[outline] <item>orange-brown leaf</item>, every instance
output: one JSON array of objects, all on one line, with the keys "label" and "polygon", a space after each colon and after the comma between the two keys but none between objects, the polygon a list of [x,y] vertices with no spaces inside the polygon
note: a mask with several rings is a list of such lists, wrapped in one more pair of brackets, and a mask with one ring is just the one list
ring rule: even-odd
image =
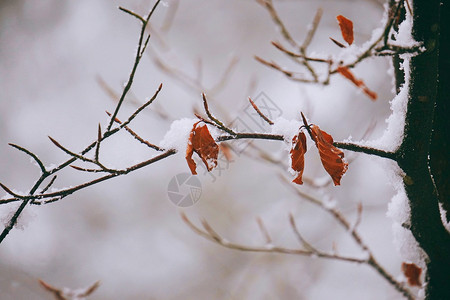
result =
[{"label": "orange-brown leaf", "polygon": [[338,67],[337,68],[337,72],[338,72],[349,80],[353,82],[355,85],[359,87],[363,85],[364,84],[362,80],[358,80],[349,69],[349,68],[344,66],[340,66]]},{"label": "orange-brown leaf", "polygon": [[370,90],[369,88],[365,87],[364,86],[363,91],[367,96],[369,96],[374,102],[377,98],[377,93],[375,92]]},{"label": "orange-brown leaf", "polygon": [[342,66],[338,66],[340,67],[337,67],[336,71],[349,80],[354,83],[357,87],[361,88],[366,95],[368,95],[374,102],[377,98],[377,94],[369,89],[362,80],[357,79],[353,74],[348,67]]},{"label": "orange-brown leaf", "polygon": [[196,163],[192,158],[193,152],[197,153],[202,160],[206,167],[208,171],[210,171],[217,166],[217,161],[219,150],[218,146],[212,137],[205,123],[199,126],[197,125],[201,122],[196,122],[191,131],[186,152],[186,157],[187,163],[193,175],[197,174],[196,169]]},{"label": "orange-brown leaf", "polygon": [[350,45],[352,44],[354,40],[353,27],[353,22],[350,20],[341,15],[339,15],[336,17],[339,23],[339,26],[341,30],[342,35],[345,41]]},{"label": "orange-brown leaf", "polygon": [[403,262],[402,265],[402,270],[404,274],[407,279],[409,285],[412,286],[418,286],[418,287],[422,286],[420,278],[422,271],[422,269],[416,265],[412,263],[407,263]]},{"label": "orange-brown leaf", "polygon": [[296,178],[292,181],[300,185],[303,184],[302,177],[304,169],[304,156],[307,150],[306,137],[304,133],[300,132],[299,134],[293,137],[292,143],[292,147],[290,151],[291,159],[291,167],[294,171],[298,172]]},{"label": "orange-brown leaf", "polygon": [[335,185],[340,185],[340,181],[344,173],[347,171],[348,165],[343,159],[345,154],[340,150],[333,146],[333,138],[329,134],[324,131],[320,130],[319,126],[313,125],[311,127],[312,140],[313,139],[318,149],[322,164],[327,172],[332,178]]}]

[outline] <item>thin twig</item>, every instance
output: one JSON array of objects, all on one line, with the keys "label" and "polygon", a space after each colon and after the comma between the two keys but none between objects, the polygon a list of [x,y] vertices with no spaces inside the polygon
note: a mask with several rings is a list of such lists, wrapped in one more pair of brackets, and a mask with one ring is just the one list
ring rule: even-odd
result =
[{"label": "thin twig", "polygon": [[121,127],[125,127],[126,126],[142,111],[151,104],[153,103],[153,102],[157,97],[162,88],[162,82],[158,87],[156,91],[152,97],[137,109],[136,110],[121,126]]},{"label": "thin twig", "polygon": [[[156,145],[149,142],[141,137],[134,131],[129,127],[125,125],[117,118],[115,118],[115,122],[116,122],[121,125],[120,128],[123,128],[128,132],[137,140],[143,144],[144,144],[150,148],[151,148],[158,151],[163,151],[165,150]],[[108,116],[111,116],[111,112],[110,114],[107,110],[106,112]]]},{"label": "thin twig", "polygon": [[312,23],[303,43],[301,47],[301,52],[304,52],[309,46],[315,34],[318,27],[323,14],[323,10],[322,8],[318,8],[315,15]]},{"label": "thin twig", "polygon": [[94,159],[97,163],[99,160],[99,154],[102,137],[101,126],[99,123],[98,127],[98,131],[97,144],[95,150],[95,157]]},{"label": "thin twig", "polygon": [[209,110],[208,104],[207,102],[206,95],[203,93],[202,95],[204,108],[206,113],[210,120],[217,124],[217,127],[231,135],[236,135],[236,133],[232,130],[224,125],[221,121],[214,117]]},{"label": "thin twig", "polygon": [[349,262],[362,263],[367,263],[367,260],[353,257],[342,256],[333,254],[325,253],[317,253],[306,250],[300,249],[294,249],[269,245],[265,247],[250,246],[233,243],[223,238],[215,232],[212,228],[207,222],[203,220],[202,224],[206,231],[202,230],[191,222],[183,212],[181,212],[181,217],[184,222],[196,233],[201,236],[218,244],[227,248],[232,249],[249,252],[277,253],[297,255],[310,256],[315,256],[323,258],[345,261]]},{"label": "thin twig", "polygon": [[257,56],[253,57],[259,62],[282,73],[286,76],[290,78],[291,80],[306,83],[311,83],[315,82],[314,80],[303,78],[305,77],[298,77],[298,75],[303,75],[303,74],[290,71],[287,70],[283,68],[274,62],[270,62],[263,59]]},{"label": "thin twig", "polygon": [[9,143],[9,145],[25,153],[33,158],[36,162],[41,170],[42,174],[47,174],[48,172],[45,167],[41,160],[37,157],[37,155],[26,149],[22,147],[12,143]]},{"label": "thin twig", "polygon": [[266,244],[271,244],[272,242],[272,240],[269,233],[264,224],[263,220],[259,217],[257,217],[256,220],[259,228],[265,240]]},{"label": "thin twig", "polygon": [[338,210],[333,207],[325,205],[322,201],[310,195],[303,192],[290,183],[285,177],[281,177],[282,181],[289,187],[299,196],[304,199],[318,206],[323,210],[327,212],[332,215],[335,220],[349,233],[355,242],[362,250],[368,254],[368,259],[364,262],[372,267],[384,278],[393,285],[395,289],[411,300],[415,298],[408,289],[404,285],[399,282],[388,272],[383,268],[375,258],[372,252],[359,234],[355,229],[351,227],[350,223]]},{"label": "thin twig", "polygon": [[[138,45],[136,52],[135,61],[131,71],[127,82],[116,107],[112,115],[106,130],[106,133],[110,131],[114,123],[114,119],[116,118],[126,96],[131,88],[137,68],[139,64],[142,57],[142,53],[143,41],[146,28],[149,21],[161,0],[157,0],[150,12],[145,20],[141,17],[142,24]],[[124,11],[128,13],[136,17],[137,16],[127,10]],[[144,47],[145,50],[146,43]],[[148,41],[148,37],[146,42]]]},{"label": "thin twig", "polygon": [[40,191],[40,194],[43,194],[44,193],[53,185],[57,178],[57,175],[54,175],[47,185]]},{"label": "thin twig", "polygon": [[145,19],[136,13],[129,10],[125,8],[121,7],[119,7],[119,11],[120,10],[128,14],[129,14],[134,17],[141,21],[144,25],[145,23]]},{"label": "thin twig", "polygon": [[333,144],[334,146],[339,148],[356,152],[359,152],[371,155],[374,155],[394,160],[398,159],[397,158],[397,153],[378,149],[374,148],[346,142],[334,142]]},{"label": "thin twig", "polygon": [[290,223],[295,235],[301,244],[302,246],[306,248],[306,250],[317,253],[320,252],[311,245],[311,244],[306,241],[300,233],[296,224],[294,216],[291,214],[289,214],[289,217]]},{"label": "thin twig", "polygon": [[248,99],[252,106],[261,118],[265,121],[270,125],[272,125],[275,123],[268,118],[268,117],[263,114],[257,106],[252,100],[249,96]]},{"label": "thin twig", "polygon": [[[116,171],[112,169],[110,169],[106,167],[97,160],[95,159],[91,159],[84,156],[71,151],[63,146],[58,142],[51,137],[49,135],[49,138],[52,142],[55,145],[64,152],[69,155],[77,159],[85,162],[89,162],[99,166],[101,168],[105,171],[112,173],[115,173]],[[96,145],[98,145],[100,143],[97,141]]]},{"label": "thin twig", "polygon": [[324,59],[320,58],[309,57],[303,54],[293,53],[295,52],[290,51],[283,46],[278,42],[272,41],[271,44],[277,48],[277,49],[290,56],[296,58],[301,58],[308,61],[315,62],[324,63],[328,63],[332,60],[328,59]]},{"label": "thin twig", "polygon": [[[24,196],[18,195],[14,197],[19,198],[26,200],[37,199],[55,198],[54,197],[64,196],[64,197],[72,194],[77,191],[85,188],[116,177],[124,175],[142,168],[161,160],[175,154],[177,150],[171,149],[163,153],[147,160],[134,165],[123,170],[114,170],[115,172],[82,184],[55,192],[36,195],[30,195]],[[0,186],[2,186],[1,182]],[[26,201],[22,202],[25,203]]]},{"label": "thin twig", "polygon": [[276,11],[273,5],[273,4],[272,0],[257,0],[257,2],[266,8],[275,24],[279,27],[280,31],[283,36],[293,47],[298,48],[299,48],[299,46],[295,40],[294,40]]},{"label": "thin twig", "polygon": [[[71,158],[57,166],[45,172],[38,178],[29,192],[28,199],[23,201],[10,219],[0,235],[0,243],[4,242],[3,241],[15,225],[19,217],[29,202],[39,198],[45,194],[37,196],[34,194],[44,181],[48,177],[65,168],[70,165],[78,159],[80,159],[76,156],[72,156]],[[145,32],[145,28],[156,8],[160,2],[160,0],[157,1],[148,15],[141,29],[137,51],[134,64],[127,83],[124,89],[114,112],[114,116],[111,117],[110,123],[101,140],[103,140],[118,132],[122,128],[117,128],[113,129],[111,128],[115,118],[125,97],[128,93],[131,87],[136,70],[140,62],[143,53],[141,52],[143,37]],[[81,156],[87,153],[95,147],[98,141],[90,143],[81,153]],[[136,165],[126,172],[130,172],[148,164],[152,163],[152,159]],[[108,178],[105,176],[87,184],[78,186],[81,188],[100,182]],[[158,160],[175,153],[172,149],[166,152],[166,153],[154,158],[154,160]],[[123,173],[114,173],[109,175],[110,178],[121,175]],[[4,199],[1,203],[5,203],[9,201],[15,201],[18,199]],[[38,162],[42,171],[47,170],[43,168],[43,164]]]}]

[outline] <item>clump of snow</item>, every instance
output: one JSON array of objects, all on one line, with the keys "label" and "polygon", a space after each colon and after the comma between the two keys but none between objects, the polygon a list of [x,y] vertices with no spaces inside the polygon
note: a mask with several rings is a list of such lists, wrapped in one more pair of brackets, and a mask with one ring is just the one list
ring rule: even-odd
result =
[{"label": "clump of snow", "polygon": [[396,163],[392,161],[386,161],[384,163],[389,181],[393,186],[397,193],[392,198],[388,205],[388,209],[386,215],[393,220],[392,228],[394,239],[394,245],[404,261],[412,262],[425,270],[426,268],[425,261],[426,255],[424,251],[420,248],[411,231],[407,228],[410,222],[410,210],[409,201],[404,188],[403,179],[404,173]]},{"label": "clump of snow", "polygon": [[[382,136],[376,140],[355,142],[358,144],[387,151],[396,151],[401,144],[403,138],[405,122],[405,118],[409,96],[410,74],[410,61],[412,54],[403,54],[399,56],[404,60],[400,67],[404,71],[405,77],[405,82],[400,89],[400,91],[390,102],[392,112],[386,121],[387,122],[387,126]],[[420,45],[413,38],[411,34],[412,26],[412,18],[408,12],[405,19],[399,26],[399,31],[395,35],[397,41],[389,41],[403,47],[411,47]],[[345,141],[352,142],[350,137]]]},{"label": "clump of snow", "polygon": [[395,194],[388,205],[388,210],[386,214],[387,216],[397,223],[402,224],[409,221],[410,215],[410,208],[408,204],[408,199],[406,194],[404,188],[402,188],[397,190],[397,194]]},{"label": "clump of snow", "polygon": [[348,138],[344,141],[356,143],[360,145],[387,151],[394,151],[398,149],[403,139],[406,112],[409,94],[410,66],[409,67],[410,60],[410,56],[404,55],[403,56],[404,61],[401,66],[405,73],[405,82],[400,89],[400,91],[390,102],[392,112],[386,120],[387,126],[382,136],[375,140],[354,142],[351,138]]},{"label": "clump of snow", "polygon": [[443,207],[441,203],[439,203],[439,208],[441,220],[444,226],[449,233],[450,231],[450,220],[447,220],[447,216],[446,218],[447,213],[445,209]]},{"label": "clump of snow", "polygon": [[182,118],[184,119],[176,120],[171,124],[169,131],[165,135],[163,139],[159,142],[160,147],[167,149],[174,149],[180,152],[186,152],[189,136],[194,124],[200,120],[197,119]]},{"label": "clump of snow", "polygon": [[414,40],[411,34],[412,30],[412,24],[413,26],[412,18],[408,10],[407,11],[407,12],[405,20],[400,24],[398,28],[398,32],[394,33],[394,40],[391,40],[390,43],[397,46],[402,47],[412,47],[421,46],[419,45],[421,44]]},{"label": "clump of snow", "polygon": [[[5,227],[8,226],[12,218],[22,202],[16,202],[14,203],[10,203],[7,205],[2,205],[0,208],[0,221]],[[14,226],[14,227],[18,229],[23,230],[31,223],[36,216],[36,214],[32,208],[29,206],[22,211]]]},{"label": "clump of snow", "polygon": [[398,251],[401,255],[403,261],[411,262],[422,268],[424,270],[426,269],[425,260],[426,255],[421,248],[420,248],[411,231],[400,224],[395,222],[392,227],[394,238],[394,244]]},{"label": "clump of snow", "polygon": [[[275,123],[271,127],[271,133],[274,134],[281,135],[284,137],[285,145],[284,151],[290,151],[292,145],[292,141],[293,137],[299,133],[299,129],[302,125],[301,121],[295,120],[288,120],[284,118],[280,117],[272,121]],[[288,166],[289,164],[288,172],[294,176],[298,173],[292,169],[292,159],[289,154],[289,159]]]},{"label": "clump of snow", "polygon": [[271,133],[274,134],[282,135],[284,138],[284,140],[290,143],[295,135],[297,135],[302,124],[300,121],[294,120],[288,120],[284,118],[280,117],[275,120],[274,119],[274,123],[271,127]]}]

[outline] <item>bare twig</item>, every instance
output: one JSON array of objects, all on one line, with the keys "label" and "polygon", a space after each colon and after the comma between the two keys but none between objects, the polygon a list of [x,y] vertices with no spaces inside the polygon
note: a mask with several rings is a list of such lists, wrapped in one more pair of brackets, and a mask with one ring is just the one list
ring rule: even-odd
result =
[{"label": "bare twig", "polygon": [[362,218],[362,215],[363,207],[361,202],[359,202],[357,208],[357,217],[355,222],[353,226],[352,227],[352,231],[355,231],[361,222]]},{"label": "bare twig", "polygon": [[272,41],[271,44],[277,48],[277,49],[290,56],[296,58],[301,58],[308,61],[315,62],[324,63],[328,63],[332,60],[328,59],[316,58],[307,56],[304,54],[300,54],[290,51],[283,46],[278,42]]},{"label": "bare twig", "polygon": [[[8,222],[0,235],[0,244],[13,228],[22,212],[29,203],[42,198],[50,198],[53,200],[61,199],[69,195],[78,190],[117,176],[125,174],[143,167],[166,157],[174,154],[175,150],[169,150],[160,155],[148,160],[130,167],[120,172],[113,170],[106,169],[110,174],[92,181],[77,186],[77,187],[64,190],[58,193],[54,196],[48,196],[50,193],[35,194],[38,189],[44,181],[49,177],[70,165],[78,159],[84,160],[84,155],[98,145],[98,143],[118,132],[121,128],[111,128],[123,102],[132,85],[136,70],[139,64],[148,41],[148,37],[144,42],[145,29],[160,0],[157,0],[150,12],[145,19],[126,9],[121,10],[137,18],[143,23],[142,25],[135,60],[127,83],[116,106],[114,113],[111,117],[109,124],[100,141],[98,139],[87,146],[80,154],[76,154],[66,149],[71,158],[57,166],[49,170],[47,170],[39,159],[36,160],[37,156],[21,147],[12,146],[26,153],[34,158],[40,167],[42,172],[41,176],[37,179],[27,195]],[[14,198],[0,200],[0,203],[6,203],[19,200],[24,198],[14,196]],[[55,145],[62,146],[55,141]],[[101,164],[97,162],[96,164],[100,166]],[[129,122],[133,117],[131,115]],[[93,160],[87,160],[89,163]],[[2,188],[5,185],[1,184]],[[141,19],[144,19],[144,23]]]},{"label": "bare twig", "polygon": [[256,220],[259,228],[265,240],[266,244],[271,244],[272,242],[272,240],[268,231],[264,224],[263,220],[259,217],[257,217]]},{"label": "bare twig", "polygon": [[383,268],[375,258],[372,252],[368,246],[356,230],[356,228],[351,226],[349,221],[335,208],[325,204],[320,200],[310,195],[303,192],[290,183],[285,177],[281,177],[282,181],[296,193],[300,197],[316,205],[325,211],[332,215],[332,216],[351,236],[354,241],[368,256],[368,259],[364,262],[374,268],[378,273],[390,283],[392,284],[395,289],[401,293],[408,299],[412,300],[415,298],[408,289],[404,285],[399,282],[388,272]]},{"label": "bare twig", "polygon": [[42,174],[47,174],[48,172],[45,167],[41,160],[39,159],[37,155],[26,149],[22,147],[12,143],[9,143],[9,145],[25,153],[33,158],[36,162],[41,170]]},{"label": "bare twig", "polygon": [[136,18],[142,22],[144,24],[146,23],[145,19],[139,15],[137,13],[133,12],[132,11],[122,7],[119,7],[119,11],[120,10]]},{"label": "bare twig", "polygon": [[[324,85],[328,85],[331,76],[338,73],[339,68],[353,68],[365,59],[372,56],[392,56],[404,53],[411,53],[416,54],[421,51],[419,47],[404,48],[389,44],[389,35],[393,25],[403,5],[403,1],[391,1],[393,6],[389,7],[387,20],[383,32],[371,44],[351,61],[346,63],[307,56],[307,48],[311,42],[316,32],[322,13],[321,9],[318,10],[301,47],[294,41],[284,25],[280,23],[279,18],[273,7],[272,1],[264,0],[256,0],[261,4],[265,6],[269,11],[275,24],[281,28],[282,34],[286,41],[294,47],[295,51],[291,51],[283,47],[280,43],[272,42],[272,44],[285,54],[304,67],[308,71],[312,78],[308,78],[300,73],[285,69],[275,62],[270,62],[257,56],[254,58],[261,63],[283,74],[291,80],[306,83],[316,83]],[[324,63],[328,63],[328,72],[320,79],[315,69],[310,62]],[[345,48],[345,46],[334,39],[330,38],[334,43],[340,47]],[[371,94],[365,93],[369,96]]]},{"label": "bare twig", "polygon": [[[163,151],[165,150],[156,145],[149,142],[141,137],[134,131],[129,127],[125,125],[117,118],[115,118],[115,122],[116,122],[121,125],[120,127],[125,129],[128,132],[137,140],[143,144],[157,151]],[[107,110],[106,113],[110,116],[111,116],[111,112],[110,114]]]},{"label": "bare twig", "polygon": [[230,134],[231,135],[236,135],[236,133],[232,130],[224,125],[221,121],[214,117],[209,110],[208,104],[207,102],[206,95],[203,93],[202,95],[204,108],[206,113],[210,120],[214,122],[218,128]]},{"label": "bare twig", "polygon": [[261,118],[265,121],[270,125],[272,125],[274,124],[273,121],[271,121],[268,117],[263,114],[257,106],[252,100],[250,97],[248,99],[250,103],[255,110]]},{"label": "bare twig", "polygon": [[294,81],[296,81],[306,83],[313,83],[314,81],[315,80],[308,79],[303,77],[303,74],[290,71],[287,70],[283,68],[276,63],[267,61],[257,56],[253,57],[259,62],[278,71],[282,73],[290,79]]},{"label": "bare twig", "polygon": [[46,192],[54,183],[57,178],[57,175],[54,175],[47,185],[40,191],[40,194],[42,194]]},{"label": "bare twig", "polygon": [[301,52],[304,52],[309,46],[315,34],[323,14],[323,10],[322,8],[318,8],[314,17],[313,21],[302,45],[300,49],[301,49]]},{"label": "bare twig", "polygon": [[292,228],[295,235],[303,247],[305,247],[306,250],[316,253],[320,252],[316,249],[309,243],[304,239],[297,227],[294,216],[291,214],[289,214],[289,219],[291,227]]},{"label": "bare twig", "polygon": [[141,32],[139,37],[138,46],[136,52],[135,61],[133,66],[128,80],[122,93],[118,103],[112,115],[106,130],[106,133],[110,131],[114,122],[126,96],[131,88],[137,68],[139,64],[143,54],[142,50],[145,50],[149,39],[149,35],[143,45],[144,36],[147,25],[150,19],[157,7],[161,0],[157,0],[147,17],[145,19],[141,17],[137,17],[137,15],[128,10],[121,8],[120,9],[133,16],[138,18],[142,23]]},{"label": "bare twig", "polygon": [[97,142],[95,150],[95,156],[94,160],[97,162],[99,162],[99,155],[100,147],[102,139],[101,125],[99,123],[98,128],[98,133]]},{"label": "bare twig", "polygon": [[279,27],[280,31],[283,36],[292,46],[296,48],[300,48],[300,47],[295,40],[294,40],[276,11],[273,5],[273,4],[272,0],[256,0],[257,2],[266,8],[275,24]]},{"label": "bare twig", "polygon": [[395,160],[397,159],[397,153],[378,149],[370,147],[362,146],[354,143],[340,142],[335,142],[332,144],[336,147],[347,150],[373,155],[390,159]]},{"label": "bare twig", "polygon": [[233,243],[223,238],[213,230],[211,226],[203,219],[202,224],[206,231],[204,231],[192,223],[186,215],[181,211],[181,217],[184,222],[195,232],[199,235],[218,244],[227,248],[232,249],[249,252],[279,253],[286,254],[309,256],[315,256],[323,258],[330,259],[359,263],[367,263],[367,260],[353,257],[350,257],[321,252],[317,253],[311,251],[300,249],[296,249],[281,247],[273,246],[269,244],[264,247],[250,246]]}]

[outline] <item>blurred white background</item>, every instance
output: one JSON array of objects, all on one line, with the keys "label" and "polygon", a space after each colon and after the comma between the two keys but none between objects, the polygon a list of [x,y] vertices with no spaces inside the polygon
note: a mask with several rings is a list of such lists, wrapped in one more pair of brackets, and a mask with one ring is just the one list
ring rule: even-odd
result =
[{"label": "blurred white background", "polygon": [[[204,218],[226,239],[249,245],[264,245],[264,240],[255,221],[257,215],[262,218],[276,245],[294,247],[298,245],[289,225],[288,214],[293,213],[304,236],[317,247],[328,250],[335,242],[340,254],[362,256],[347,235],[327,214],[294,195],[279,179],[279,174],[292,178],[288,171],[245,155],[235,156],[225,171],[213,171],[214,178],[199,172],[203,190],[200,201],[190,208],[180,209],[167,200],[167,184],[174,175],[190,171],[181,153],[136,172],[89,188],[52,204],[27,208],[21,221],[24,229],[14,229],[0,246],[0,299],[52,299],[38,284],[38,277],[55,286],[79,288],[100,280],[102,284],[91,299],[399,299],[399,294],[373,270],[365,266],[306,257],[275,254],[247,253],[222,248],[196,235],[182,221],[178,213],[183,210],[197,225],[199,217]],[[79,151],[96,138],[98,123],[107,126],[106,110],[113,110],[115,103],[98,82],[100,78],[118,93],[127,79],[133,62],[140,27],[138,21],[116,9],[120,5],[144,15],[154,3],[147,1],[115,1],[2,0],[0,4],[0,182],[25,194],[39,175],[39,169],[23,154],[6,145],[16,143],[38,154],[47,166],[62,163],[67,157],[46,138],[51,136],[70,149]],[[134,121],[132,128],[153,143],[159,143],[173,120],[193,116],[193,108],[201,109],[201,90],[188,88],[156,66],[155,58],[195,78],[200,63],[204,88],[214,87],[234,57],[238,60],[224,88],[211,96],[211,111],[228,122],[244,113],[248,96],[255,97],[262,91],[279,106],[285,119],[299,119],[300,110],[306,112],[311,120],[339,140],[349,137],[360,139],[373,121],[376,125],[370,138],[378,138],[385,128],[392,94],[392,81],[388,73],[388,59],[369,59],[354,70],[380,97],[374,103],[346,80],[335,76],[327,87],[295,83],[255,61],[254,55],[279,62],[283,66],[296,67],[269,43],[273,40],[283,41],[266,10],[252,0],[186,0],[180,1],[168,0],[158,7],[151,24],[154,32],[149,50],[138,70],[132,92],[118,117],[125,119],[137,106],[153,94],[160,83],[164,85],[157,102]],[[385,213],[393,192],[383,168],[383,160],[345,152],[352,161],[340,187],[329,186],[319,190],[300,188],[322,199],[335,200],[339,209],[351,220],[355,220],[357,204],[361,201],[364,209],[360,232],[382,264],[395,276],[399,276],[401,261],[392,243],[391,224]],[[329,36],[340,39],[340,32],[335,17],[341,13],[355,22],[355,43],[362,44],[380,24],[383,8],[377,1],[276,1],[275,5],[293,35],[301,42],[318,6],[324,8],[324,15],[310,50],[322,53],[336,53],[340,50],[329,40]],[[151,157],[154,153],[123,133],[103,145],[101,156],[109,166],[123,167]],[[305,177],[323,181],[326,176],[315,150],[307,153]],[[93,177],[68,169],[60,175],[54,187],[61,188],[83,182]],[[288,164],[288,154],[283,143],[266,141],[254,143]],[[2,224],[17,204],[0,206]],[[174,12],[174,20],[168,25],[168,15]]]}]

